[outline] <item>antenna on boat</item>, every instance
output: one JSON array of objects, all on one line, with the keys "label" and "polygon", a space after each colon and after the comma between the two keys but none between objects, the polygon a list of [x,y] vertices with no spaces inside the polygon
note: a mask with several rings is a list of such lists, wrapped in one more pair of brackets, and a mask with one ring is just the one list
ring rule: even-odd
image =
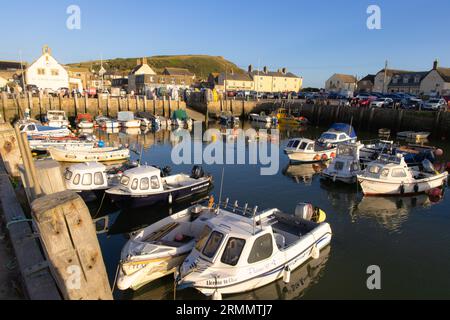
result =
[{"label": "antenna on boat", "polygon": [[224,176],[225,167],[223,167],[222,170],[221,184],[219,198],[217,214],[219,214],[220,208],[221,203],[222,199],[223,188]]},{"label": "antenna on boat", "polygon": [[144,144],[141,145],[141,150],[139,156],[139,166],[141,166],[142,162],[142,157],[144,150]]}]

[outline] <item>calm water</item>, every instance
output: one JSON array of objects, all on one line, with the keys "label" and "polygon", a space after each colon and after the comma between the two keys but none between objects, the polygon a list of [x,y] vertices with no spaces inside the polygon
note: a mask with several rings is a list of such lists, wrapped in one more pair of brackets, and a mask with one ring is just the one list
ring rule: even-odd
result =
[{"label": "calm water", "polygon": [[[309,128],[305,131],[281,131],[280,170],[276,176],[260,176],[260,166],[248,165],[225,166],[224,195],[232,201],[237,200],[242,204],[247,202],[260,208],[278,208],[286,212],[293,212],[298,202],[309,202],[321,207],[326,213],[334,234],[330,247],[323,251],[320,259],[306,264],[293,273],[290,284],[286,285],[281,281],[252,292],[231,297],[237,299],[375,299],[425,298],[450,298],[450,203],[448,196],[437,203],[432,203],[426,195],[406,198],[364,198],[355,186],[324,183],[317,174],[322,168],[316,165],[291,165],[282,151],[289,137],[305,136],[313,139],[328,128]],[[161,206],[134,210],[118,211],[105,201],[101,209],[97,211],[98,203],[90,203],[92,214],[99,216],[108,213],[110,232],[99,236],[111,284],[114,280],[121,249],[127,240],[128,233],[151,224],[173,212],[180,210],[190,204],[181,204],[171,208]],[[171,152],[174,142],[170,142],[170,133],[166,131],[142,134],[137,131],[127,134],[98,132],[99,137],[111,143],[128,143],[131,149],[139,150],[144,146],[143,162],[163,167],[171,164]],[[117,299],[174,299],[173,278],[168,277],[153,283],[137,292],[115,292]],[[379,265],[382,273],[382,290],[374,292],[366,288],[367,266]],[[218,198],[223,165],[204,166],[205,171],[213,174],[216,186],[212,193]],[[177,292],[177,299],[204,299],[201,295],[193,291]],[[450,147],[447,142],[431,142],[446,151],[442,161],[450,160]],[[173,166],[173,172],[190,172],[192,165]],[[358,132],[360,139],[377,138],[372,135]],[[250,124],[245,123],[243,128],[249,128]]]}]

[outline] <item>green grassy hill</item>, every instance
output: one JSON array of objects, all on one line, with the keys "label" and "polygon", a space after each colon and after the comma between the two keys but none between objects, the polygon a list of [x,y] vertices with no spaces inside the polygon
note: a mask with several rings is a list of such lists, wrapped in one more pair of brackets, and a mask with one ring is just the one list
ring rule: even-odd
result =
[{"label": "green grassy hill", "polygon": [[[155,56],[147,58],[147,62],[157,73],[161,73],[165,67],[185,68],[196,74],[197,77],[201,79],[207,79],[208,75],[213,72],[221,72],[233,70],[236,74],[245,72],[233,63],[219,56],[195,55],[178,55],[176,56]],[[136,66],[136,62],[138,58],[117,58],[103,61],[104,68],[108,71],[112,71],[118,74],[128,74],[130,70]],[[97,70],[100,68],[100,60],[96,61],[92,61],[68,64],[70,66],[87,68]]]}]

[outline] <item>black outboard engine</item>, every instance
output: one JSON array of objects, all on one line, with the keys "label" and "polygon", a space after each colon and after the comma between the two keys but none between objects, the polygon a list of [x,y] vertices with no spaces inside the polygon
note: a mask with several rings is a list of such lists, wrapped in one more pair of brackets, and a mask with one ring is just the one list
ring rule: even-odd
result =
[{"label": "black outboard engine", "polygon": [[169,166],[167,166],[163,168],[161,172],[162,172],[162,177],[166,177],[170,176],[171,172],[172,172],[172,168]]},{"label": "black outboard engine", "polygon": [[191,178],[196,179],[198,179],[204,177],[204,171],[202,167],[197,165],[193,167],[192,171]]}]

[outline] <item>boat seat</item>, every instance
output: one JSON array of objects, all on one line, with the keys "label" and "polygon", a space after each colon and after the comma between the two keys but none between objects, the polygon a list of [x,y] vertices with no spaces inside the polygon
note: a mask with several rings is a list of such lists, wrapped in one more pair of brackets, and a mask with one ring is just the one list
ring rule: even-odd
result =
[{"label": "boat seat", "polygon": [[283,235],[276,233],[274,233],[275,242],[276,242],[278,249],[282,250],[283,249],[286,247],[286,239]]}]

